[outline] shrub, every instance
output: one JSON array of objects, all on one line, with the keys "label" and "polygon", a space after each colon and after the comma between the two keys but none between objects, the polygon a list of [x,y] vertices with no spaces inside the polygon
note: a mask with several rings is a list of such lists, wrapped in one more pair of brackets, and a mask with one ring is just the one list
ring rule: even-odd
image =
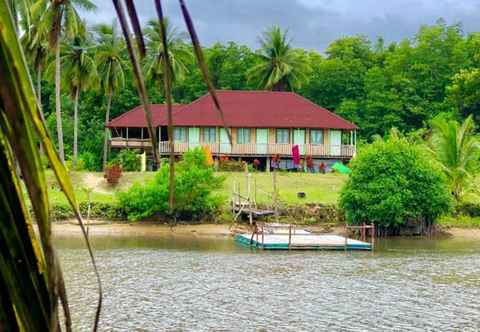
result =
[{"label": "shrub", "polygon": [[459,204],[458,204],[455,209],[456,210],[456,214],[460,215],[464,215],[472,217],[480,217],[480,204],[476,203],[468,202],[463,202]]},{"label": "shrub", "polygon": [[378,225],[395,228],[409,222],[423,221],[431,224],[439,216],[449,211],[452,204],[451,196],[441,172],[432,164],[425,153],[420,147],[409,144],[404,138],[392,137],[387,141],[379,140],[362,150],[352,163],[352,172],[341,192],[340,205],[345,211],[348,223],[372,222]]},{"label": "shrub", "polygon": [[140,171],[141,166],[141,162],[138,153],[133,150],[125,149],[118,153],[118,154],[113,162],[120,165],[124,171]]},{"label": "shrub", "polygon": [[101,170],[102,167],[100,158],[95,155],[94,153],[90,152],[84,152],[80,154],[79,159],[79,163],[83,164],[83,168],[88,171],[97,171]]},{"label": "shrub", "polygon": [[[220,198],[214,194],[215,190],[221,187],[224,179],[215,175],[212,167],[208,166],[206,156],[201,149],[195,149],[184,154],[183,160],[176,164],[175,175],[175,208],[172,212],[178,217],[184,220],[198,220],[210,216],[219,209],[221,202]],[[124,210],[127,215],[129,220],[138,220],[156,216],[161,217],[170,217],[168,203],[169,193],[168,188],[169,168],[168,164],[163,164],[153,180],[143,185],[139,184],[135,184],[127,191],[118,194],[120,205]]]},{"label": "shrub", "polygon": [[245,165],[243,161],[233,160],[228,159],[228,157],[223,157],[225,158],[220,158],[219,163],[219,170],[222,171],[234,172],[243,171],[245,170]]}]

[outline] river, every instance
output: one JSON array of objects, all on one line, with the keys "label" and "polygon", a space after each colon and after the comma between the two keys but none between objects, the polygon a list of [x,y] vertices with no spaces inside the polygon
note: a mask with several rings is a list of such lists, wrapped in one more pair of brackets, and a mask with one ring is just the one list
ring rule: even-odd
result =
[{"label": "river", "polygon": [[[268,252],[256,251],[236,246],[231,238],[225,237],[174,236],[166,234],[159,236],[93,236],[92,240],[104,286],[104,304],[101,320],[101,331],[480,331],[480,245],[478,241],[454,238],[444,239],[390,239],[380,241],[375,252]],[[75,331],[88,331],[91,327],[96,301],[96,283],[83,243],[77,236],[57,236],[55,241],[62,261],[73,318]]]}]

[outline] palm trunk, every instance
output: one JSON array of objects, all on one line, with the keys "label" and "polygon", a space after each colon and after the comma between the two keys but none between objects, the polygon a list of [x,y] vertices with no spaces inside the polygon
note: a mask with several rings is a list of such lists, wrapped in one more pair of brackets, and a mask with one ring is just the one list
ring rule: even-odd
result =
[{"label": "palm trunk", "polygon": [[80,89],[81,88],[77,87],[75,92],[74,109],[74,131],[73,152],[73,159],[72,161],[74,169],[75,169],[77,165],[78,151],[78,111],[79,101]]},{"label": "palm trunk", "polygon": [[60,76],[61,72],[60,53],[60,42],[58,39],[55,46],[56,47],[55,62],[55,88],[56,116],[57,128],[58,146],[60,159],[64,165],[65,164],[65,160],[63,138],[62,118],[61,111],[61,87]]},{"label": "palm trunk", "polygon": [[109,121],[109,116],[111,105],[112,99],[112,95],[113,95],[112,91],[109,91],[108,95],[108,99],[106,112],[105,119],[105,129],[104,138],[103,157],[103,169],[105,170],[107,164],[108,152],[108,133],[109,129],[106,127]]}]

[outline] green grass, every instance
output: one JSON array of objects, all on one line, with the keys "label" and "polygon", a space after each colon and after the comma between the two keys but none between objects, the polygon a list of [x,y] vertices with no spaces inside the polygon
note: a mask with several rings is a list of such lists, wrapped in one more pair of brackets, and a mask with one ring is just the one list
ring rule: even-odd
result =
[{"label": "green grass", "polygon": [[[340,190],[346,180],[347,177],[339,174],[325,174],[293,173],[279,172],[277,175],[277,187],[279,192],[280,200],[288,204],[322,203],[327,204],[335,204],[338,199]],[[252,173],[251,181],[252,185],[252,196],[254,191],[254,183],[256,183],[257,191],[257,202],[262,203],[267,203],[272,201],[271,196],[273,192],[273,177],[271,173]],[[234,181],[240,185],[240,190],[244,196],[247,192],[247,179],[245,173],[239,172],[219,173],[226,177],[223,192],[228,198],[232,191]],[[306,197],[302,199],[297,198],[297,192],[306,192]]]},{"label": "green grass", "polygon": [[[346,176],[335,174],[320,174],[290,173],[278,172],[277,177],[277,184],[281,201],[290,204],[318,203],[333,204],[337,202],[340,190],[346,179]],[[86,201],[88,188],[93,188],[91,195],[92,201],[107,202],[115,199],[115,192],[126,190],[136,182],[142,183],[153,178],[154,172],[124,172],[117,186],[109,186],[103,178],[103,173],[85,172],[70,172],[78,201]],[[251,181],[252,187],[252,195],[254,195],[254,184],[256,183],[257,202],[262,203],[272,203],[271,195],[273,191],[273,178],[272,173],[262,173],[252,173]],[[244,172],[219,172],[218,175],[225,177],[224,185],[220,192],[223,197],[230,198],[234,182],[240,185],[240,190],[244,196],[247,191],[247,180]],[[51,203],[66,203],[66,200],[56,184],[53,173],[48,170],[47,175]],[[306,192],[306,198],[302,199],[297,198],[297,192]]]}]

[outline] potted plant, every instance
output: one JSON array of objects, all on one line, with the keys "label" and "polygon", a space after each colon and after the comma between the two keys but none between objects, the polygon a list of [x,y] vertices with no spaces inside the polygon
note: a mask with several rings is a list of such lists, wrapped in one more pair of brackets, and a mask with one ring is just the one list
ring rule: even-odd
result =
[{"label": "potted plant", "polygon": [[116,162],[112,162],[114,163],[110,163],[105,169],[105,172],[104,177],[107,181],[109,184],[114,185],[118,184],[120,177],[121,179],[122,173],[122,169],[121,165]]}]

